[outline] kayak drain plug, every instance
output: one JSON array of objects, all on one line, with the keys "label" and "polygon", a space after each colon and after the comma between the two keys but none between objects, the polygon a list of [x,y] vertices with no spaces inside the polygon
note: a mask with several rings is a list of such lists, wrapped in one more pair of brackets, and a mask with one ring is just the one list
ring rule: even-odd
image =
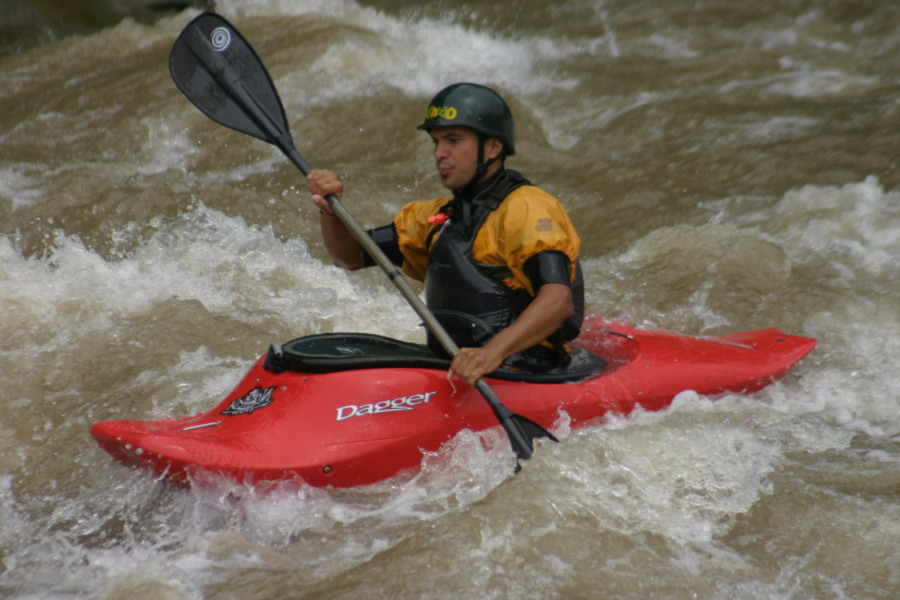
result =
[{"label": "kayak drain plug", "polygon": [[324,474],[330,474],[332,471],[333,470],[331,466],[329,465],[325,465],[322,470]]}]

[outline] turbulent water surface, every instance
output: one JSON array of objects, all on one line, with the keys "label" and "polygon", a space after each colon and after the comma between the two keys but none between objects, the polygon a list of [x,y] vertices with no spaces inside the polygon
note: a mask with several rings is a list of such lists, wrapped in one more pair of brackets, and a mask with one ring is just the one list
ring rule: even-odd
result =
[{"label": "turbulent water surface", "polygon": [[[383,225],[401,203],[439,194],[427,137],[415,129],[432,94],[448,83],[467,80],[491,84],[509,99],[517,118],[519,151],[509,164],[564,201],[581,232],[590,311],[653,327],[705,334],[772,326],[820,340],[817,349],[787,378],[754,395],[707,398],[686,391],[665,412],[610,416],[601,426],[559,434],[563,443],[542,446],[522,473],[513,477],[503,433],[464,434],[424,462],[419,477],[343,492],[289,486],[263,492],[247,487],[180,490],[114,463],[92,441],[87,430],[97,419],[183,416],[209,408],[226,394],[269,343],[316,332],[356,329],[420,341],[419,321],[379,272],[345,273],[331,266],[318,237],[318,220],[298,173],[273,147],[209,122],[178,92],[167,74],[168,51],[195,9],[114,22],[86,18],[95,2],[13,3],[0,60],[0,596],[6,598],[785,598],[896,598],[900,592],[900,376],[900,4],[873,0],[641,1],[402,2],[395,0],[236,0],[216,3],[258,49],[279,87],[298,147],[311,163],[338,170],[348,181],[346,204],[366,226]],[[47,29],[75,14],[84,26]]]}]

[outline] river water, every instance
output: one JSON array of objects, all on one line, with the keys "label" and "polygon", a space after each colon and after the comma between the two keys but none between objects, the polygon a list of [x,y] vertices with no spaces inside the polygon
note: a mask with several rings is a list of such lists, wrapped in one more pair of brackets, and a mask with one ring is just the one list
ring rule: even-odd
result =
[{"label": "river water", "polygon": [[420,476],[347,492],[293,487],[177,489],[115,463],[92,442],[87,429],[98,419],[180,417],[207,409],[226,394],[270,342],[323,331],[366,331],[420,341],[419,321],[378,271],[348,274],[331,266],[318,239],[318,216],[295,169],[273,147],[213,124],[180,95],[166,72],[171,43],[196,10],[121,21],[106,27],[47,28],[98,2],[39,2],[5,30],[0,73],[0,597],[20,599],[443,598],[896,598],[900,593],[900,24],[900,4],[873,0],[641,1],[402,2],[394,0],[243,0],[216,3],[259,51],[279,87],[298,148],[311,163],[339,171],[348,181],[346,204],[366,226],[385,224],[401,203],[440,194],[426,137],[415,129],[432,94],[451,81],[491,83],[509,99],[518,120],[519,152],[509,164],[564,201],[581,233],[590,311],[648,327],[707,334],[772,326],[820,340],[816,350],[782,381],[750,396],[701,397],[686,391],[664,412],[612,416],[601,426],[559,434],[563,443],[541,446],[523,472],[513,477],[503,433],[465,434],[425,461]]}]

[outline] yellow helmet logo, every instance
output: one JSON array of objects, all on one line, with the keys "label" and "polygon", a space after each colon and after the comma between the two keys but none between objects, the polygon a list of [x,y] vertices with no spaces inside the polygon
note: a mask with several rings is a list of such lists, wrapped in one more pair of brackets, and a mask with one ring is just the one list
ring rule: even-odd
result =
[{"label": "yellow helmet logo", "polygon": [[431,105],[428,110],[426,119],[438,118],[439,117],[448,120],[454,120],[458,113],[457,109],[452,106],[439,106]]}]

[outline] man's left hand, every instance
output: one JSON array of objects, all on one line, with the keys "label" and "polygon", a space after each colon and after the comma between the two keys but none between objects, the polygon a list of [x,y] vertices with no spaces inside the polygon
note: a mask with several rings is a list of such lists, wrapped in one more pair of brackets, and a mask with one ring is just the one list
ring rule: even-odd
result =
[{"label": "man's left hand", "polygon": [[472,347],[461,348],[451,364],[450,371],[450,376],[457,376],[468,384],[474,386],[477,380],[484,375],[493,371],[500,367],[504,359],[502,355],[492,352],[489,346],[477,348]]}]

